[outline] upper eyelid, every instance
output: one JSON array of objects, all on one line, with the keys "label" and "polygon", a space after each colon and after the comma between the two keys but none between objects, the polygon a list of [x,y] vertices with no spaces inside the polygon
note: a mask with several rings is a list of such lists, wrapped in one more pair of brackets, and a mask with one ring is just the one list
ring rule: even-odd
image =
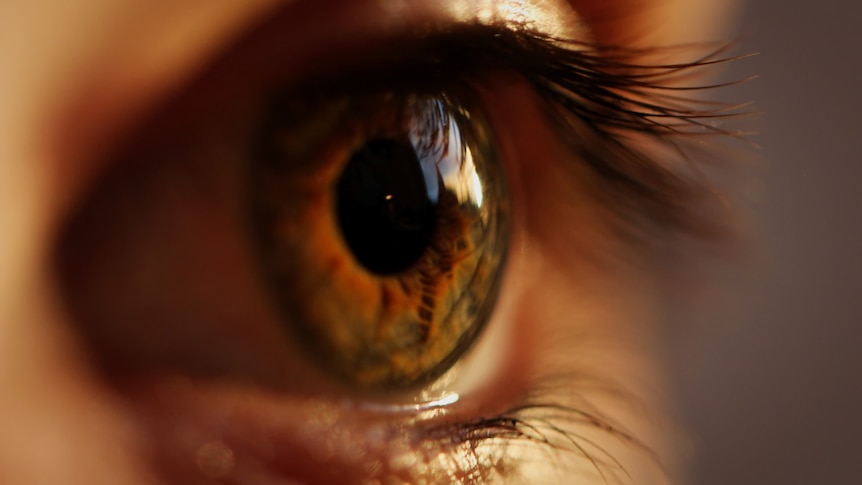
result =
[{"label": "upper eyelid", "polygon": [[[549,30],[544,35],[563,31],[563,26],[575,20],[576,14],[570,9],[560,9],[560,5],[570,6],[567,1],[561,0],[531,4],[524,8],[522,2],[492,2],[470,0],[447,2],[417,1],[392,4],[406,6],[391,12],[379,3],[360,1],[344,2],[336,1],[316,2],[300,0],[262,8],[255,26],[244,28],[245,33],[225,35],[224,48],[205,56],[212,60],[196,59],[196,64],[206,67],[191,75],[137,117],[138,121],[150,118],[154,112],[168,105],[189,103],[193,106],[206,105],[212,93],[227,95],[263,88],[271,89],[282,80],[301,77],[308,72],[351,61],[380,65],[385,56],[380,56],[380,45],[389,48],[403,44],[413,48],[425,37],[446,38],[447,32],[477,30],[508,32],[535,26],[521,24],[508,20],[479,19],[489,4],[499,11],[517,7],[550,13],[559,13],[560,18],[540,23]],[[333,76],[354,74],[358,69],[329,72]],[[209,83],[207,79],[213,77],[226,82]],[[451,54],[447,64],[452,64]]]},{"label": "upper eyelid", "polygon": [[[69,163],[70,156],[81,146],[96,147],[96,152],[83,152],[78,156],[83,160],[99,156],[114,143],[111,139],[131,128],[165,103],[174,100],[171,94],[192,82],[200,75],[200,66],[210,65],[228,51],[233,50],[237,41],[262,25],[271,25],[271,40],[277,40],[283,33],[284,17],[293,15],[296,6],[318,5],[320,9],[339,8],[343,5],[359,5],[367,9],[369,5],[380,5],[376,2],[292,1],[257,0],[243,3],[227,2],[232,6],[226,7],[219,2],[206,2],[193,8],[178,6],[147,17],[151,22],[135,26],[137,30],[125,32],[140,37],[141,41],[119,43],[111,41],[103,42],[111,56],[104,56],[106,61],[112,59],[110,70],[126,74],[120,78],[103,76],[101,72],[110,66],[96,63],[79,91],[69,93],[69,102],[58,108],[55,125],[48,136],[54,139],[48,144],[56,147],[60,158]],[[80,103],[72,100],[91,99],[93,93],[113,93],[113,97],[99,109],[108,111],[91,120],[80,118]],[[482,3],[477,1],[457,2],[429,2],[403,2],[412,5],[429,4],[433,6],[445,3],[475,5]],[[164,42],[147,42],[151,38],[170,39],[170,57],[158,53],[164,49]],[[171,16],[170,21],[152,22],[157,15]],[[358,25],[349,25],[356,33],[363,28]],[[171,67],[171,63],[186,64],[186,67]],[[400,30],[408,30],[415,26],[401,25]]]},{"label": "upper eyelid", "polygon": [[[328,66],[360,61],[373,62],[381,52],[390,51],[404,41],[412,47],[423,37],[442,37],[446,32],[465,29],[468,25],[504,27],[509,30],[541,27],[543,35],[588,35],[582,24],[572,27],[576,16],[566,0],[556,0],[540,2],[488,2],[484,0],[468,0],[441,2],[421,0],[390,3],[363,1],[297,1],[287,3],[265,15],[256,25],[234,39],[222,52],[213,55],[202,73],[187,80],[186,84],[220,69],[253,76],[262,74],[272,79],[296,78],[311,70],[320,70]],[[518,23],[500,13],[519,10],[518,14],[529,23]]]},{"label": "upper eyelid", "polygon": [[[287,27],[300,23],[300,28],[309,29],[301,10],[286,7],[223,53],[204,74],[178,92],[162,108],[170,111],[172,120],[193,122],[196,116],[221,109],[223,104],[248,95],[260,104],[272,93],[303,84],[330,83],[329,88],[345,90],[362,89],[356,82],[362,79],[371,89],[401,83],[413,88],[424,83],[435,89],[476,80],[480,72],[514,73],[537,93],[543,109],[566,142],[575,141],[576,156],[597,170],[619,189],[615,200],[626,201],[633,194],[658,210],[647,219],[678,221],[687,226],[695,212],[684,208],[703,187],[692,185],[658,161],[623,141],[616,131],[631,132],[662,144],[677,138],[678,123],[697,129],[704,127],[703,119],[715,116],[723,107],[699,109],[691,100],[668,99],[657,93],[668,81],[668,74],[681,76],[716,59],[711,56],[686,65],[650,66],[641,60],[653,50],[602,46],[583,39],[555,39],[544,33],[527,30],[523,25],[444,22],[428,25],[418,32],[410,21],[379,32],[358,21],[346,31],[298,31]],[[589,143],[599,151],[583,147],[584,135],[595,135]],[[311,8],[307,2],[300,2],[296,8]],[[304,38],[307,44],[296,45]]]},{"label": "upper eyelid", "polygon": [[[637,62],[654,51],[603,46],[580,38],[560,38],[514,22],[490,24],[477,21],[450,21],[417,25],[406,19],[399,26],[379,30],[371,29],[361,21],[349,24],[350,29],[339,29],[340,24],[330,25],[327,30],[309,33],[306,21],[293,30],[304,14],[287,7],[233,46],[212,65],[209,74],[221,72],[221,79],[235,78],[228,85],[235,91],[262,89],[268,91],[293,83],[344,80],[343,87],[364,79],[373,83],[405,82],[415,85],[422,82],[438,83],[440,75],[451,77],[454,71],[475,71],[488,68],[518,72],[537,88],[544,87],[543,94],[552,96],[562,90],[589,88],[601,83],[599,95],[590,100],[595,107],[612,109],[599,112],[581,111],[581,115],[594,117],[599,124],[616,124],[616,128],[670,133],[678,127],[664,130],[677,120],[694,127],[707,127],[700,119],[718,117],[720,109],[693,109],[689,100],[680,101],[666,94],[658,95],[650,90],[666,89],[675,78],[682,78],[698,67],[718,62],[715,54],[693,62],[664,66],[652,66]],[[206,83],[195,83],[195,89],[205,87]],[[623,104],[629,104],[626,110],[618,108]]]},{"label": "upper eyelid", "polygon": [[514,24],[443,23],[418,33],[407,24],[389,31],[369,33],[370,38],[357,38],[368,26],[356,25],[353,32],[340,32],[337,39],[322,31],[311,36],[312,49],[294,45],[302,35],[284,27],[298,20],[287,14],[296,12],[288,8],[238,43],[212,65],[209,71],[174,96],[173,102],[165,106],[174,119],[198,116],[242,96],[252,96],[257,103],[265,102],[267,96],[293,86],[328,84],[333,90],[361,90],[360,79],[371,89],[403,84],[415,89],[425,83],[433,89],[474,81],[481,72],[512,73],[531,86],[564,141],[572,141],[576,157],[595,169],[613,185],[616,196],[609,204],[635,202],[633,214],[655,221],[672,221],[673,226],[699,229],[692,200],[704,188],[681,178],[664,164],[638,149],[632,148],[617,135],[620,130],[648,137],[659,144],[676,142],[679,123],[694,130],[704,127],[703,119],[715,116],[724,107],[699,109],[691,100],[666,99],[661,89],[674,74],[682,76],[717,59],[713,55],[685,65],[651,67],[640,60],[652,51],[609,47],[578,39],[556,39]]}]

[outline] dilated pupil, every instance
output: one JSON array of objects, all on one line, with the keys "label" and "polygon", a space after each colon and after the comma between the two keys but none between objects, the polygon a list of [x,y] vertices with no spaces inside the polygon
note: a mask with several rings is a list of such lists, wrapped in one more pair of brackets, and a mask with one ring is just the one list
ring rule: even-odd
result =
[{"label": "dilated pupil", "polygon": [[436,167],[423,167],[423,161],[408,137],[370,139],[352,155],[338,181],[337,188],[337,209],[340,228],[349,248],[360,263],[371,272],[384,275],[402,272],[416,263],[426,250],[431,240],[436,222],[437,180],[428,180],[436,172]]}]

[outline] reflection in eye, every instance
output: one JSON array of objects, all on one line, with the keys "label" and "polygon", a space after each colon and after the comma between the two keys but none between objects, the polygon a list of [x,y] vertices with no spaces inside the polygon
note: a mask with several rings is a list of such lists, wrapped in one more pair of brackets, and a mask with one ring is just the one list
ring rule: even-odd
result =
[{"label": "reflection in eye", "polygon": [[[628,393],[610,383],[605,373],[589,380],[567,344],[587,345],[568,334],[569,315],[508,315],[492,307],[526,298],[514,291],[522,274],[503,274],[502,259],[514,262],[530,249],[510,250],[516,238],[527,239],[544,254],[543,284],[579,289],[579,303],[589,304],[587,275],[605,275],[574,266],[555,250],[568,247],[572,221],[555,220],[573,198],[591,216],[575,220],[584,233],[615,225],[620,214],[639,223],[687,222],[695,185],[629,142],[634,137],[672,146],[671,135],[704,128],[703,120],[718,113],[663,93],[658,86],[700,64],[648,67],[634,63],[643,53],[557,39],[513,26],[452,25],[393,40],[386,56],[359,52],[356,57],[374,65],[335,74],[360,86],[307,93],[297,88],[313,80],[276,79],[281,98],[255,91],[236,103],[251,112],[206,113],[159,142],[148,145],[104,180],[70,226],[62,252],[67,298],[96,354],[116,378],[152,379],[162,392],[134,392],[131,402],[149,412],[147,398],[170,410],[153,417],[158,454],[172,454],[172,466],[186,470],[190,436],[215,436],[237,452],[236,482],[276,469],[280,477],[317,483],[386,480],[475,483],[496,478],[565,480],[574,476],[613,482],[659,483],[662,470],[648,444],[594,397],[597,393],[627,403]],[[476,361],[490,332],[508,324],[516,329],[490,350],[492,366]],[[455,398],[438,398],[465,377],[483,370],[489,375]],[[196,385],[160,388],[165,375],[189,378]],[[528,108],[520,121],[494,116],[516,106]],[[334,376],[354,387],[379,391],[368,396],[329,382]],[[373,404],[390,399],[417,405],[392,408]],[[530,470],[557,466],[559,476]],[[595,236],[590,245],[619,241]],[[104,254],[94,241],[117,250]]]},{"label": "reflection in eye", "polygon": [[275,115],[262,134],[263,158],[255,174],[256,209],[263,214],[259,218],[263,270],[272,276],[284,312],[307,340],[309,354],[354,385],[379,388],[408,387],[432,381],[454,364],[473,342],[494,304],[506,249],[505,195],[493,146],[487,140],[487,129],[478,113],[472,113],[445,94],[422,95],[388,92],[378,95],[335,97],[327,93],[311,98],[290,93],[273,110]]}]

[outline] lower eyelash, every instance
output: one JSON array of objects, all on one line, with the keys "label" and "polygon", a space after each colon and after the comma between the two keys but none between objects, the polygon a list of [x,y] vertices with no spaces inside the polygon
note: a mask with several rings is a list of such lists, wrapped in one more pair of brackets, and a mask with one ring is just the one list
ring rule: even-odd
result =
[{"label": "lower eyelash", "polygon": [[[529,469],[537,457],[548,468],[562,474],[561,479],[576,474],[592,477],[606,484],[635,484],[644,478],[644,467],[649,467],[648,475],[656,480],[647,483],[665,483],[670,475],[659,452],[637,437],[635,432],[613,418],[591,399],[600,396],[634,410],[638,414],[649,413],[647,405],[623,384],[612,379],[567,372],[563,374],[545,375],[513,406],[494,414],[456,422],[430,422],[419,426],[417,448],[442,450],[448,456],[446,465],[464,479],[456,483],[529,483],[536,482]],[[565,389],[576,389],[569,393],[560,393]],[[525,469],[525,476],[518,476]]]},{"label": "lower eyelash", "polygon": [[505,454],[513,446],[522,443],[541,447],[548,458],[558,464],[566,463],[564,470],[583,465],[585,472],[594,473],[605,483],[634,483],[633,477],[620,460],[592,439],[582,434],[564,428],[563,426],[576,424],[585,425],[605,433],[626,445],[633,447],[646,454],[660,468],[657,454],[631,434],[601,415],[598,411],[589,411],[572,406],[537,402],[520,405],[496,416],[481,418],[465,423],[437,427],[426,432],[427,439],[436,442],[441,446],[469,456],[460,460],[453,460],[455,464],[468,463],[474,466],[474,470],[460,470],[463,474],[481,479],[474,483],[482,483],[496,474],[504,477],[519,465]]}]

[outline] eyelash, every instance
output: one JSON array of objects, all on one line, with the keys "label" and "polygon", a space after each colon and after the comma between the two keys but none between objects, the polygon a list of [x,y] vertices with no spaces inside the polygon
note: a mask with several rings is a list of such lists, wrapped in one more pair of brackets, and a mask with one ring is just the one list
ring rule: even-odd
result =
[{"label": "eyelash", "polygon": [[[658,456],[646,445],[630,434],[621,430],[599,414],[587,412],[573,407],[556,404],[539,402],[522,404],[502,414],[455,425],[435,428],[426,432],[426,438],[439,443],[443,446],[471,454],[469,462],[480,463],[506,463],[504,453],[490,458],[481,455],[482,445],[498,442],[512,443],[525,442],[540,445],[554,452],[570,454],[582,459],[608,484],[608,476],[618,477],[621,472],[631,483],[632,477],[621,462],[613,454],[591,439],[561,427],[573,423],[585,424],[609,433],[615,438],[648,454],[656,464],[660,465]],[[493,466],[483,471],[487,474],[496,471]],[[465,474],[473,470],[460,470]]]},{"label": "eyelash", "polygon": [[[737,84],[746,80],[721,84],[701,85],[686,83],[707,68],[747,57],[721,57],[733,46],[725,45],[692,62],[651,66],[633,62],[640,57],[663,54],[664,49],[636,50],[571,41],[559,41],[527,32],[521,34],[523,43],[538,53],[545,49],[544,57],[536,54],[534,68],[526,77],[544,101],[547,113],[570,148],[602,178],[610,194],[608,202],[625,221],[648,225],[658,223],[664,230],[675,229],[713,237],[723,231],[719,220],[703,217],[703,206],[711,201],[703,199],[706,181],[687,178],[675,166],[695,165],[689,151],[698,148],[704,137],[734,138],[745,142],[746,133],[725,128],[721,122],[750,114],[747,104],[739,105],[709,101],[678,93],[712,90]],[[661,147],[653,153],[631,147],[625,139],[644,137]],[[582,137],[570,136],[585,131],[597,141],[585,144]],[[695,166],[695,177],[701,177]]]}]

